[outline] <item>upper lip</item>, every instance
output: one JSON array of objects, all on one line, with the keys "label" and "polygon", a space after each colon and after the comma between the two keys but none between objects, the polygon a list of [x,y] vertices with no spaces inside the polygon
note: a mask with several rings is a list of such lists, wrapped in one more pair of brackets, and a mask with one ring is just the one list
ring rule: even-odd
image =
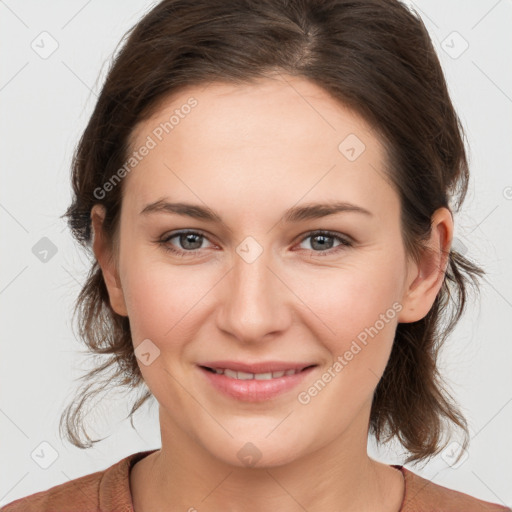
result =
[{"label": "upper lip", "polygon": [[315,366],[315,363],[288,362],[282,361],[268,361],[248,364],[248,363],[224,360],[222,361],[210,361],[198,364],[202,366],[210,368],[223,369],[228,369],[255,374],[260,373],[264,373],[292,370],[301,370],[310,366]]}]

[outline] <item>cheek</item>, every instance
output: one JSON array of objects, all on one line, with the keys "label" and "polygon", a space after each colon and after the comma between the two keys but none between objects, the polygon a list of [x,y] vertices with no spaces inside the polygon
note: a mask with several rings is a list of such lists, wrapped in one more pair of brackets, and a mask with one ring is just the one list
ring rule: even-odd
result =
[{"label": "cheek", "polygon": [[376,385],[376,380],[368,371],[378,377],[382,375],[391,350],[401,305],[400,285],[403,271],[400,256],[395,254],[387,257],[372,258],[337,270],[329,269],[329,273],[310,281],[308,287],[304,287],[302,297],[316,318],[316,332],[319,333],[319,318],[326,327],[321,330],[325,334],[321,340],[335,362],[340,355],[344,368],[343,372],[350,381],[366,377],[367,381]]},{"label": "cheek", "polygon": [[156,344],[170,343],[174,340],[186,339],[185,331],[190,328],[201,309],[201,302],[215,284],[215,278],[207,272],[200,272],[197,268],[173,266],[161,261],[153,261],[147,257],[138,258],[136,254],[132,254],[129,261],[124,265],[123,282],[123,289],[133,338],[135,346],[144,339],[149,338]]},{"label": "cheek", "polygon": [[205,280],[205,274],[171,266],[165,263],[152,261],[148,257],[141,261],[134,254],[129,263],[125,265],[123,286],[130,325],[132,340],[135,349],[145,340],[150,339],[152,344],[146,344],[153,360],[147,365],[139,357],[137,361],[143,377],[150,390],[161,403],[168,401],[182,408],[186,408],[186,401],[179,391],[179,387],[173,385],[174,381],[168,372],[174,373],[177,365],[185,359],[190,342],[195,336],[194,331],[200,327],[203,319],[198,317],[201,311],[201,298],[205,296],[211,287]]},{"label": "cheek", "polygon": [[380,264],[372,263],[355,265],[338,269],[331,269],[323,275],[318,275],[303,285],[301,296],[310,308],[319,318],[323,320],[334,334],[350,334],[355,335],[366,327],[373,325],[388,310],[396,311],[398,302],[401,297],[399,284],[402,278],[400,266],[396,264],[386,264],[381,260]]}]

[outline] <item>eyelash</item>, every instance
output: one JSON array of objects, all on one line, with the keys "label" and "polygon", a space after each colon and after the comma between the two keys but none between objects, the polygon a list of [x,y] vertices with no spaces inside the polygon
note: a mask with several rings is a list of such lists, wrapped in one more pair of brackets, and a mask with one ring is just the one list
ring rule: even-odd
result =
[{"label": "eyelash", "polygon": [[[299,242],[299,244],[310,238],[317,236],[323,236],[335,239],[341,242],[339,246],[323,251],[317,251],[305,249],[304,250],[319,254],[334,254],[353,246],[353,242],[347,238],[339,236],[337,233],[323,230],[318,230],[307,233]],[[188,251],[176,249],[169,244],[170,240],[181,235],[191,234],[200,236],[207,239],[207,237],[201,232],[189,230],[184,230],[173,233],[157,241],[165,250],[178,256],[187,257],[196,255],[201,249],[192,250]]]}]

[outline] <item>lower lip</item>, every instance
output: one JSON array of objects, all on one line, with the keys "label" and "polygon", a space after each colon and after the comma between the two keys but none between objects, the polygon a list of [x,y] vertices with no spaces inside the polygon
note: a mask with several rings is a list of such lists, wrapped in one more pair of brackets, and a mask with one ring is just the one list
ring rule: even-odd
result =
[{"label": "lower lip", "polygon": [[256,402],[269,400],[296,387],[303,379],[313,371],[317,367],[311,367],[295,374],[267,380],[258,380],[254,379],[248,380],[243,380],[231,378],[221,374],[214,373],[199,366],[200,370],[214,387],[229,397],[249,402]]}]

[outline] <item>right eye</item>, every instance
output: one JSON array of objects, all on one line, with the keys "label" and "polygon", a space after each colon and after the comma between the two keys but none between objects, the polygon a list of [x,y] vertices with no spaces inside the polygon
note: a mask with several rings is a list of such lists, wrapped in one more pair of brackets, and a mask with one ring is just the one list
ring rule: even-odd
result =
[{"label": "right eye", "polygon": [[[186,257],[195,255],[200,249],[195,247],[198,245],[202,245],[202,241],[206,240],[206,236],[199,232],[190,230],[183,230],[185,231],[172,232],[166,235],[157,242],[166,250],[177,255]],[[179,249],[172,245],[171,240],[175,238],[179,241],[177,242],[184,248]]]}]

